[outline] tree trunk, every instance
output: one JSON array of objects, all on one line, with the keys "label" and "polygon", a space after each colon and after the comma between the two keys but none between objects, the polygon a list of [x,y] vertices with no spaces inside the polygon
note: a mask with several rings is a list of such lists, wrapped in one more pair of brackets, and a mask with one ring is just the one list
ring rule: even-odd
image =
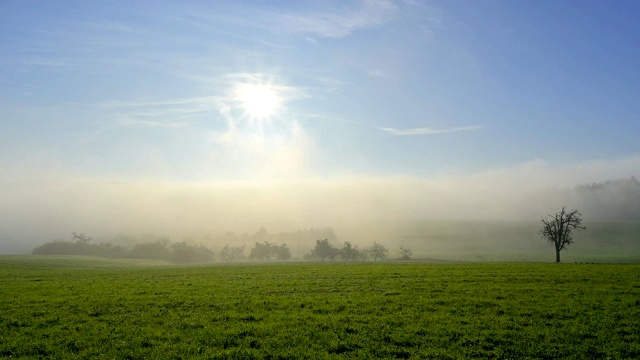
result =
[{"label": "tree trunk", "polygon": [[560,250],[556,249],[556,263],[560,263]]}]

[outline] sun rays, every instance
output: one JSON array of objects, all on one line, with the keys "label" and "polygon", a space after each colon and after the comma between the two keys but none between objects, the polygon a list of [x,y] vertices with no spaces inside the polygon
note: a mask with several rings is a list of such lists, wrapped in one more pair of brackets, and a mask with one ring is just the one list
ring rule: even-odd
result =
[{"label": "sun rays", "polygon": [[247,117],[252,123],[259,123],[271,120],[278,112],[282,108],[283,97],[277,87],[273,85],[264,83],[240,83],[235,86],[233,95],[234,99],[239,105],[242,111],[243,115]]}]

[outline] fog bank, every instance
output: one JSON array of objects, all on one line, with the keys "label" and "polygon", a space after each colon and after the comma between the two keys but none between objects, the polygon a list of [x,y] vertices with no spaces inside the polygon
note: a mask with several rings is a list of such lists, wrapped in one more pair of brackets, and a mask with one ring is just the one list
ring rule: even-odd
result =
[{"label": "fog bank", "polygon": [[[2,181],[0,191],[0,253],[27,253],[35,246],[54,239],[69,239],[72,231],[81,232],[98,239],[124,233],[129,234],[153,233],[179,239],[185,236],[200,238],[208,234],[217,235],[228,231],[253,233],[262,226],[272,232],[331,227],[342,241],[357,237],[360,230],[366,236],[366,228],[374,225],[377,234],[388,228],[390,235],[399,224],[416,222],[449,220],[538,221],[542,215],[555,212],[562,206],[581,209],[586,219],[623,220],[640,220],[640,194],[638,182],[629,175],[621,176],[626,181],[592,184],[629,170],[627,162],[617,166],[595,163],[571,169],[554,169],[544,162],[532,162],[518,167],[475,174],[445,175],[431,178],[351,176],[329,179],[302,179],[286,181],[189,183],[145,182],[109,182],[96,179],[62,179],[46,181]],[[637,159],[630,164],[637,169]]]}]

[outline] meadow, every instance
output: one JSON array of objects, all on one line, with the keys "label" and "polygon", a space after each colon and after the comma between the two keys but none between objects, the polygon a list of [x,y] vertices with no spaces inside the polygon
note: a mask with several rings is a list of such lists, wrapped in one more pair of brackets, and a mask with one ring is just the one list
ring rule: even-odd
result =
[{"label": "meadow", "polygon": [[0,256],[0,358],[105,358],[126,359],[182,358],[223,359],[376,358],[640,358],[640,264],[464,263],[435,262],[220,264],[201,266],[178,266],[156,261],[113,260],[77,257]]}]

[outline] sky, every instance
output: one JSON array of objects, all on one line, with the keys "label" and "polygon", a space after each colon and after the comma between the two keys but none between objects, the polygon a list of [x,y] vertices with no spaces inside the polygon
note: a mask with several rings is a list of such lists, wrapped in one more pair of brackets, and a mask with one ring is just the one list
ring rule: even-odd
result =
[{"label": "sky", "polygon": [[[54,234],[90,229],[100,218],[73,221],[88,212],[105,213],[104,204],[119,198],[116,213],[149,206],[149,199],[175,197],[178,192],[222,208],[234,203],[230,218],[289,218],[294,226],[310,224],[325,200],[341,210],[360,203],[360,211],[343,211],[341,218],[357,219],[370,208],[382,208],[381,217],[402,208],[412,215],[436,193],[440,204],[462,194],[486,194],[473,203],[477,213],[493,195],[506,199],[542,188],[563,187],[640,175],[640,18],[638,1],[429,1],[407,0],[317,1],[70,1],[58,2],[9,0],[0,2],[0,177],[5,227],[13,240],[25,234],[43,235],[23,228],[40,228],[42,219],[63,224]],[[283,214],[269,209],[276,204],[292,204]],[[467,206],[466,198],[447,210],[452,214]],[[263,201],[262,210],[256,210],[252,194]],[[113,227],[130,218],[122,214]],[[394,199],[391,206],[377,198]],[[316,201],[299,200],[316,194]],[[183,211],[194,211],[190,202]]]}]

